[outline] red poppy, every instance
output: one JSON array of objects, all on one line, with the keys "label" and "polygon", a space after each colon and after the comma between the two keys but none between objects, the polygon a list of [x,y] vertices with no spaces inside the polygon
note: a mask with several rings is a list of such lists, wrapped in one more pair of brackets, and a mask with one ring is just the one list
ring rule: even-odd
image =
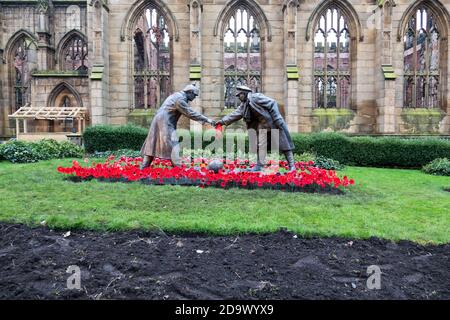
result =
[{"label": "red poppy", "polygon": [[[209,160],[204,158],[195,158],[190,168],[185,165],[174,167],[170,160],[155,159],[151,166],[140,171],[139,164],[143,158],[133,158],[123,157],[112,162],[113,158],[109,157],[104,163],[92,163],[92,167],[81,167],[78,162],[74,160],[69,168],[57,167],[57,171],[64,174],[74,175],[83,179],[95,178],[124,179],[130,181],[136,181],[149,179],[161,184],[172,178],[176,181],[184,178],[202,187],[213,185],[224,188],[228,186],[240,186],[245,187],[249,185],[256,186],[260,188],[278,188],[280,185],[282,189],[297,190],[310,185],[315,185],[321,187],[346,187],[354,184],[354,180],[347,177],[339,178],[334,170],[326,170],[315,167],[307,163],[298,162],[294,165],[302,170],[281,174],[277,173],[269,174],[263,174],[258,172],[234,171],[236,167],[243,169],[248,165],[252,168],[255,164],[245,160],[222,160],[225,165],[217,174],[206,168]],[[288,164],[284,161],[279,161],[278,166],[283,167]],[[275,161],[269,163],[276,165]]]},{"label": "red poppy", "polygon": [[216,139],[220,139],[222,136],[223,128],[221,124],[216,124],[215,129],[216,134],[215,132]]}]

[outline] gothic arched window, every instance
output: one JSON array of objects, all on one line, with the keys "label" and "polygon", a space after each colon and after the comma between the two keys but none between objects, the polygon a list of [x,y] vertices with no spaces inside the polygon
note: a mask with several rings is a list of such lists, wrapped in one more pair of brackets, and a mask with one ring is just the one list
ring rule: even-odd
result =
[{"label": "gothic arched window", "polygon": [[60,104],[60,108],[71,108],[72,106],[72,104],[70,99],[67,95],[63,97]]},{"label": "gothic arched window", "polygon": [[226,108],[233,108],[237,107],[237,101],[235,95],[235,86],[240,85],[246,85],[251,88],[256,92],[261,91],[261,52],[260,29],[256,19],[248,10],[243,7],[239,7],[228,20],[223,39],[224,45],[224,50],[223,63],[224,67],[225,105]]},{"label": "gothic arched window", "polygon": [[169,32],[167,24],[164,17],[156,8],[148,7],[138,19],[134,32],[133,40],[134,56],[134,103],[136,108],[159,108],[160,105],[170,93],[171,89],[171,61]]},{"label": "gothic arched window", "polygon": [[77,70],[84,71],[88,69],[87,65],[88,55],[88,50],[87,43],[80,35],[75,35],[68,40],[63,49],[63,61],[64,67],[63,65],[64,70]]},{"label": "gothic arched window", "polygon": [[413,108],[437,108],[439,105],[439,98],[440,76],[439,72],[440,62],[440,33],[435,18],[430,11],[421,6],[409,20],[408,25],[404,39],[404,107]]},{"label": "gothic arched window", "polygon": [[348,21],[342,11],[337,6],[331,6],[321,14],[315,29],[314,44],[314,108],[350,108],[351,82],[351,77],[350,73],[351,65],[350,46],[351,42]]},{"label": "gothic arched window", "polygon": [[15,44],[13,48],[12,55],[13,80],[14,94],[14,104],[11,111],[14,112],[24,105],[30,102],[31,80],[31,69],[30,56],[32,41],[26,37],[21,37]]}]

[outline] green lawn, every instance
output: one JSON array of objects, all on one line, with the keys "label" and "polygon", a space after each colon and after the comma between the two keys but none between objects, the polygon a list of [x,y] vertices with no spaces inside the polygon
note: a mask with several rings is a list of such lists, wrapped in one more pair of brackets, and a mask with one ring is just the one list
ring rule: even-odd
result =
[{"label": "green lawn", "polygon": [[424,243],[450,243],[450,192],[443,191],[443,187],[450,187],[450,178],[427,175],[417,170],[405,170],[351,167],[339,173],[356,179],[356,184],[342,196],[309,194],[262,190],[221,189],[174,186],[150,186],[137,183],[109,183],[93,181],[76,183],[65,180],[63,175],[56,171],[57,165],[70,166],[71,159],[46,161],[34,164],[14,164],[4,161],[0,162],[0,220],[36,225],[45,219],[50,227],[120,230],[135,228],[158,228],[168,231],[190,231],[226,234],[249,232],[271,232],[283,227],[291,231],[304,235],[339,236],[362,238],[374,236],[395,240],[406,239]]}]

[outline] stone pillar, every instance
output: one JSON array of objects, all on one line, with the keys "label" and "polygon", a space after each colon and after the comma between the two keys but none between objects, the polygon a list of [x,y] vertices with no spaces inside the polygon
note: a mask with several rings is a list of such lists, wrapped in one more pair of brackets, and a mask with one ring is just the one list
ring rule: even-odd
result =
[{"label": "stone pillar", "polygon": [[108,33],[108,21],[109,9],[104,1],[98,0],[89,4],[87,8],[88,22],[88,33],[89,59],[92,63],[90,77],[90,119],[91,125],[102,124],[107,123],[107,109],[109,105],[109,66]]},{"label": "stone pillar", "polygon": [[298,117],[299,119],[299,107],[298,103],[299,99],[299,76],[297,62],[297,9],[299,5],[298,0],[288,0],[283,3],[284,25],[284,50],[286,70],[286,75],[284,89],[285,87],[284,108],[284,116],[288,126],[291,131],[296,132],[299,130]]},{"label": "stone pillar", "polygon": [[55,50],[51,42],[51,27],[50,23],[51,15],[53,14],[51,5],[51,1],[43,0],[39,0],[37,6],[38,11],[37,32],[38,36],[37,65],[37,70],[52,70],[54,67],[54,60]]},{"label": "stone pillar", "polygon": [[4,44],[3,40],[4,26],[4,21],[2,4],[0,4],[0,136],[6,135],[7,122],[8,104],[6,103],[6,99],[5,95],[7,79],[6,78],[7,74],[6,70],[7,70],[6,64],[4,62],[5,57],[4,56]]},{"label": "stone pillar", "polygon": [[381,18],[379,22],[379,28],[377,34],[377,48],[378,52],[377,56],[379,60],[378,68],[380,71],[378,74],[378,91],[377,104],[378,110],[377,121],[377,125],[376,129],[378,133],[388,134],[396,131],[395,89],[395,83],[396,77],[392,63],[392,12],[393,2],[388,0],[384,2],[380,2]]},{"label": "stone pillar", "polygon": [[[201,74],[202,60],[201,51],[202,53],[201,40],[202,16],[203,6],[201,0],[190,0],[188,7],[189,7],[190,27],[189,33],[190,37],[190,69],[189,78],[192,83],[200,87],[200,93],[202,90],[201,85]],[[202,93],[191,103],[192,108],[198,112],[203,113],[202,102]],[[202,131],[202,126],[200,123],[190,120],[190,126],[191,130],[198,131]]]}]

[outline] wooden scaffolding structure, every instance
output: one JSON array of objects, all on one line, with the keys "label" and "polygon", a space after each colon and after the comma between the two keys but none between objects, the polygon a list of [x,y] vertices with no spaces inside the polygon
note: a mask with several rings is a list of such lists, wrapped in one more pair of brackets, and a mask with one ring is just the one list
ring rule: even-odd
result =
[{"label": "wooden scaffolding structure", "polygon": [[[12,115],[8,115],[9,118],[16,120],[16,136],[19,140],[19,134],[28,134],[27,127],[27,120],[78,120],[77,134],[81,135],[81,134],[85,128],[86,122],[86,108],[76,107],[34,107],[29,103],[19,108],[16,112],[15,111]],[[21,119],[23,122],[23,132],[20,132],[20,123]]]}]

